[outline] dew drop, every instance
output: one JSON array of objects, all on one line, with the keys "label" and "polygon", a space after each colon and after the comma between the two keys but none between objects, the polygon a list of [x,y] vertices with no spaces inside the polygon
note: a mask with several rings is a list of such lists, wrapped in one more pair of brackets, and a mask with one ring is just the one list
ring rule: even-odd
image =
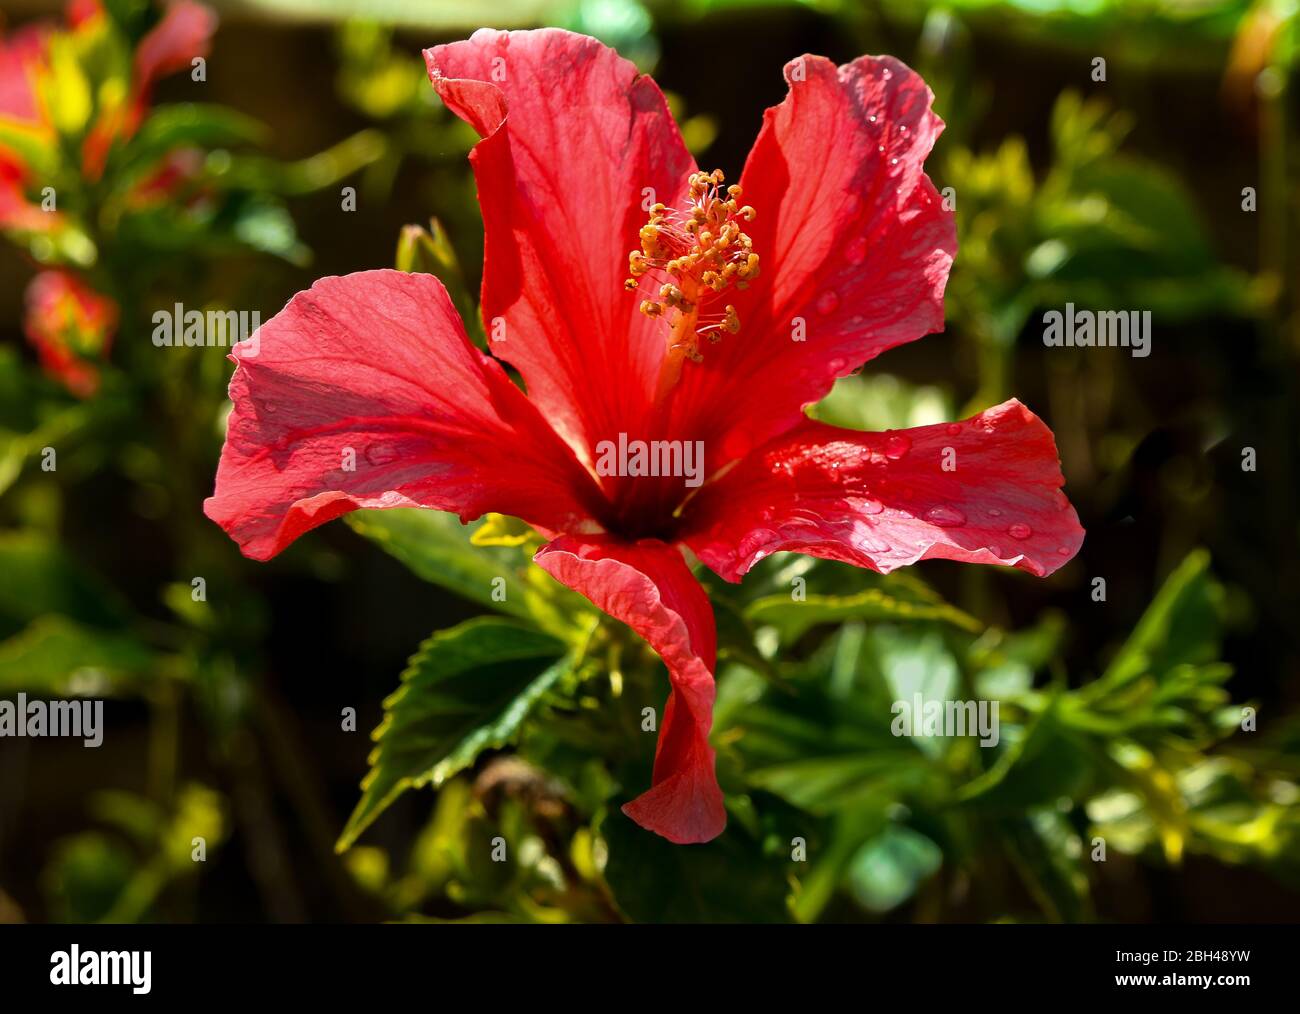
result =
[{"label": "dew drop", "polygon": [[947,506],[941,505],[932,508],[926,512],[925,516],[928,521],[941,527],[959,527],[966,523],[966,517],[960,510]]},{"label": "dew drop", "polygon": [[394,460],[398,457],[397,451],[392,445],[381,443],[368,446],[365,451],[365,458],[372,465],[377,466],[385,464]]},{"label": "dew drop", "polygon": [[1018,522],[1012,524],[1008,529],[1008,534],[1017,539],[1022,540],[1029,538],[1032,534],[1032,529],[1026,524]]},{"label": "dew drop", "polygon": [[850,264],[856,266],[861,264],[865,258],[867,250],[867,242],[866,238],[862,236],[858,236],[851,241],[846,248],[845,253],[846,258]]},{"label": "dew drop", "polygon": [[990,517],[999,517],[1002,515],[1002,511],[996,508],[992,508],[987,512]]},{"label": "dew drop", "polygon": [[1057,554],[1067,558],[1070,554],[1070,551],[1068,547],[1062,546],[1057,549]]},{"label": "dew drop", "polygon": [[911,443],[908,438],[899,434],[893,434],[886,441],[884,450],[886,457],[892,460],[897,460],[903,457],[911,448]]},{"label": "dew drop", "polygon": [[825,290],[818,298],[816,304],[816,309],[820,314],[825,315],[832,313],[839,306],[839,296],[832,290]]},{"label": "dew drop", "polygon": [[954,436],[960,433],[962,427],[957,423],[951,423],[946,428],[947,435]]},{"label": "dew drop", "polygon": [[898,158],[894,157],[890,159],[890,166],[897,166],[899,162]]},{"label": "dew drop", "polygon": [[873,123],[877,122],[877,117],[874,113],[869,116],[869,121]]},{"label": "dew drop", "polygon": [[883,503],[879,500],[872,497],[868,497],[861,503],[861,508],[864,513],[868,515],[875,515],[880,514],[883,510]]}]

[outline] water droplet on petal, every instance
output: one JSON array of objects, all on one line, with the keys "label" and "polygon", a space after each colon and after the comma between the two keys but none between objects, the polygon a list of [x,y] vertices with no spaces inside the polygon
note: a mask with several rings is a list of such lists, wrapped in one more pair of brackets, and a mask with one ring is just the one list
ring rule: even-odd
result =
[{"label": "water droplet on petal", "polygon": [[993,517],[999,517],[1002,515],[1002,511],[996,508],[988,509],[988,516]]},{"label": "water droplet on petal", "polygon": [[867,239],[863,236],[858,236],[851,241],[846,248],[845,253],[846,258],[850,264],[856,266],[862,263],[865,258],[867,249]]},{"label": "water droplet on petal", "polygon": [[1068,547],[1062,546],[1057,549],[1058,555],[1065,557],[1069,556],[1071,551]]},{"label": "water droplet on petal", "polygon": [[398,457],[397,451],[392,445],[381,443],[368,446],[365,451],[365,458],[371,465],[378,466],[391,462]]},{"label": "water droplet on petal", "polygon": [[962,427],[957,423],[951,423],[946,428],[947,435],[956,435],[960,433]]},{"label": "water droplet on petal", "polygon": [[883,503],[879,500],[872,497],[868,497],[861,502],[861,510],[868,515],[877,515],[883,511]]},{"label": "water droplet on petal", "polygon": [[869,116],[869,121],[873,123],[877,122],[877,117],[874,113]]},{"label": "water droplet on petal", "polygon": [[832,290],[825,290],[818,298],[816,304],[816,309],[820,314],[825,315],[832,313],[839,306],[839,296]]},{"label": "water droplet on petal", "polygon": [[1002,558],[1002,552],[1001,548],[995,545],[992,545],[988,547],[989,552],[996,557]]},{"label": "water droplet on petal", "polygon": [[1023,540],[1029,538],[1032,534],[1032,529],[1026,524],[1018,522],[1012,524],[1008,529],[1008,534],[1017,539]]},{"label": "water droplet on petal", "polygon": [[900,434],[893,434],[886,439],[885,448],[885,455],[892,460],[897,460],[903,457],[911,448],[911,441],[906,437]]},{"label": "water droplet on petal", "polygon": [[941,505],[932,508],[926,512],[925,516],[928,521],[940,527],[959,527],[966,523],[966,516],[958,509],[948,506]]}]

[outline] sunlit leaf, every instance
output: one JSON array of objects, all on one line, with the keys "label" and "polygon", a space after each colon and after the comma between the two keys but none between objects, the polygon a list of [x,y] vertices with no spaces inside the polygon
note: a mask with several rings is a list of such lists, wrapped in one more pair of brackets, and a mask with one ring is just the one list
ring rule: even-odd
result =
[{"label": "sunlit leaf", "polygon": [[435,787],[473,763],[484,750],[500,748],[512,740],[532,708],[566,671],[571,663],[562,660],[566,646],[550,636],[505,620],[483,617],[437,633],[423,643],[401,676],[402,686],[384,702],[385,718],[374,734],[377,745],[370,757],[371,769],[362,784],[363,793],[337,844],[342,852],[406,789],[428,785]]}]

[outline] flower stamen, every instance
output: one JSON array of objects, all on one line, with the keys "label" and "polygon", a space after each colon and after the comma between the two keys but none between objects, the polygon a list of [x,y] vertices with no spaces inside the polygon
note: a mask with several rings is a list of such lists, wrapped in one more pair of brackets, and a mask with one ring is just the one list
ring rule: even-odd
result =
[{"label": "flower stamen", "polygon": [[689,197],[684,209],[670,209],[661,203],[655,204],[639,234],[640,248],[629,253],[629,276],[624,285],[630,292],[640,288],[642,278],[651,271],[661,271],[667,278],[655,298],[643,299],[639,310],[650,318],[664,318],[670,325],[663,379],[668,386],[676,382],[683,360],[701,361],[700,338],[716,343],[726,334],[736,334],[742,326],[735,306],[727,304],[722,314],[701,315],[701,310],[729,288],[744,290],[759,274],[759,255],[753,251],[752,239],[743,231],[743,224],[755,220],[754,208],[741,204],[742,190],[735,185],[722,189],[725,178],[720,169],[709,173],[697,172],[688,177]]}]

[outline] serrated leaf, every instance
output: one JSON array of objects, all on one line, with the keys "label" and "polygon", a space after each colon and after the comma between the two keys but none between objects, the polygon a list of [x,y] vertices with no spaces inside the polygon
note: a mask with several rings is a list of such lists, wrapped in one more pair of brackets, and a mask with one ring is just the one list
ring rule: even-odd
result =
[{"label": "serrated leaf", "polygon": [[406,789],[426,785],[436,786],[473,764],[482,751],[503,747],[513,739],[532,708],[570,667],[563,643],[546,634],[503,619],[483,617],[437,633],[423,643],[402,674],[400,688],[384,702],[385,718],[372,737],[378,742],[370,758],[371,769],[362,784],[363,793],[336,846],[342,852]]}]

